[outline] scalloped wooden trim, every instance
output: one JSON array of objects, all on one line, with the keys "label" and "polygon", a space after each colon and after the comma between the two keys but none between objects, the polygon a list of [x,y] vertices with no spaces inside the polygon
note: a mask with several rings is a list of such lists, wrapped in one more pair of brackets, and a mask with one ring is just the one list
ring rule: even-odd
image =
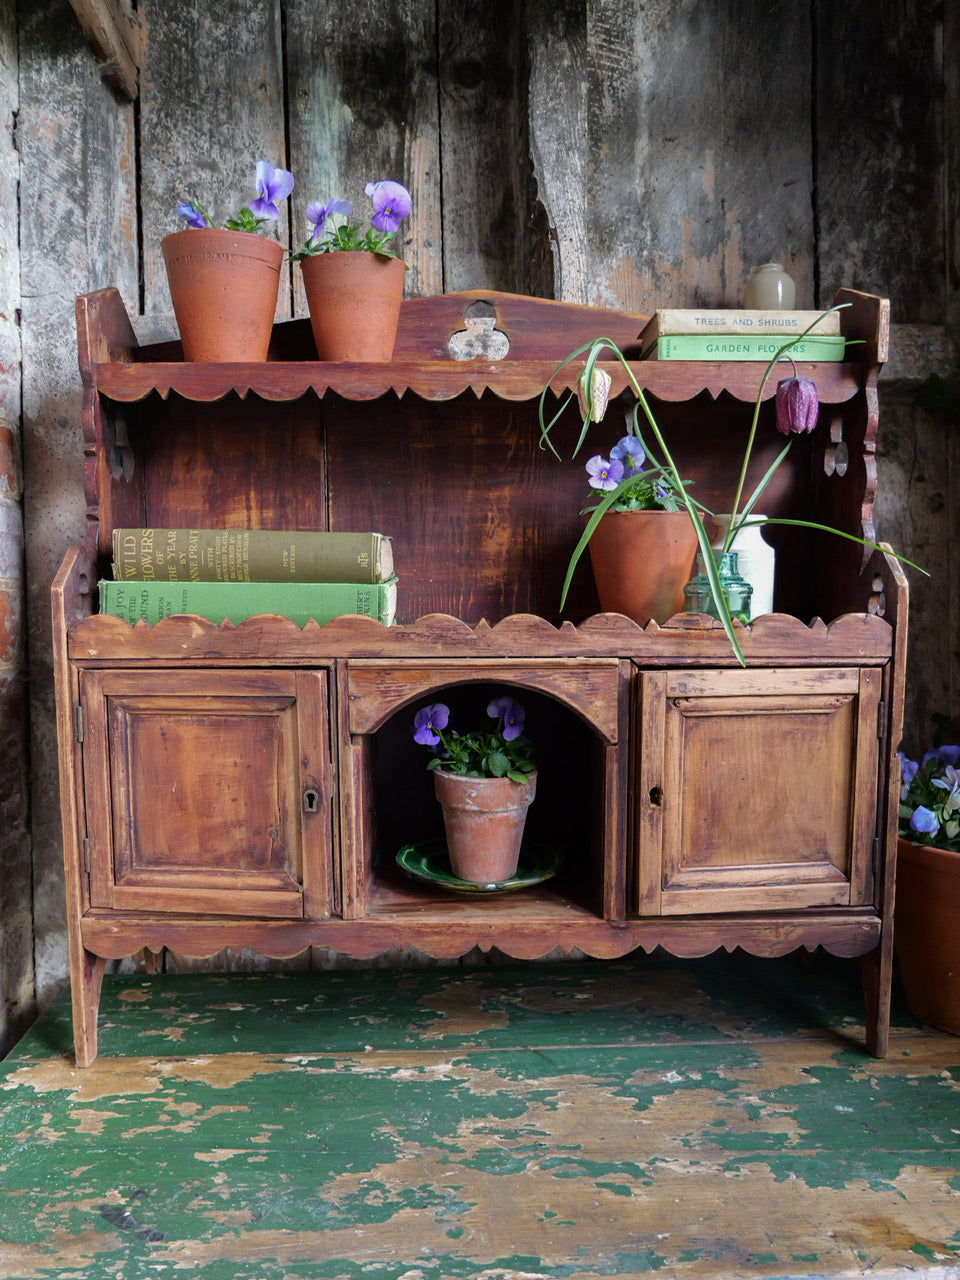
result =
[{"label": "scalloped wooden trim", "polygon": [[620,922],[587,916],[572,920],[537,914],[536,903],[522,923],[510,916],[489,922],[431,914],[426,900],[423,917],[416,919],[403,909],[393,918],[381,915],[348,921],[340,919],[304,920],[221,919],[174,916],[140,920],[130,925],[119,917],[87,916],[81,923],[84,948],[106,959],[118,959],[144,948],[157,953],[165,947],[193,958],[208,958],[227,946],[246,947],[272,959],[289,959],[312,946],[326,946],[355,959],[371,960],[393,948],[411,946],[434,960],[453,960],[476,948],[486,952],[494,947],[518,960],[536,960],[559,948],[568,953],[573,947],[598,960],[613,960],[638,950],[648,953],[660,948],[679,958],[694,959],[722,950],[730,952],[738,948],[760,958],[777,958],[802,947],[810,951],[820,947],[841,959],[868,955],[879,943],[880,919],[875,914],[804,916],[794,913],[748,920],[741,917],[631,918]]},{"label": "scalloped wooden trim", "polygon": [[[557,375],[555,360],[507,360],[495,362],[467,361],[395,361],[383,364],[304,362],[267,362],[262,364],[112,363],[93,365],[94,388],[103,397],[122,403],[138,402],[155,392],[166,400],[172,392],[194,402],[214,402],[234,393],[243,400],[250,394],[268,402],[293,401],[311,392],[321,398],[330,390],[351,401],[373,400],[392,392],[399,397],[409,392],[429,401],[447,401],[471,391],[478,398],[488,391],[502,401],[519,402],[537,399],[547,384],[557,394],[574,391],[581,364],[570,364]],[[631,369],[639,384],[657,401],[681,403],[705,392],[715,399],[724,391],[743,403],[755,402],[764,366],[758,363],[690,362],[632,362]],[[861,366],[847,363],[798,365],[798,371],[816,379],[823,403],[840,403],[853,397],[861,388]],[[618,363],[603,362],[612,379],[611,396],[628,388],[628,375]],[[770,377],[763,389],[764,401],[775,395],[776,379]]]},{"label": "scalloped wooden trim", "polygon": [[[227,621],[219,625],[194,615],[173,615],[152,626],[140,620],[134,625],[111,615],[95,614],[78,621],[69,630],[68,650],[71,660],[131,659],[157,661],[180,659],[251,661],[257,663],[297,663],[355,657],[620,657],[646,662],[733,664],[735,660],[719,621],[699,614],[679,614],[661,626],[652,620],[644,629],[620,614],[595,614],[577,626],[569,621],[556,625],[532,613],[513,615],[491,624],[484,620],[472,625],[448,614],[423,615],[414,622],[389,626],[361,615],[344,615],[320,626],[311,620],[302,627],[280,615],[257,615],[235,625]],[[808,664],[825,661],[882,662],[891,658],[894,628],[885,619],[870,613],[847,613],[827,623],[817,617],[809,623],[785,614],[766,615],[738,631],[744,657],[749,662]]]}]

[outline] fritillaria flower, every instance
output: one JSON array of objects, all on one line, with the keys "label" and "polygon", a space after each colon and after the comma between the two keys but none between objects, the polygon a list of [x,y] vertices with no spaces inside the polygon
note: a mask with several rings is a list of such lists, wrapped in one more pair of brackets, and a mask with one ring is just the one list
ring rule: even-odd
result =
[{"label": "fritillaria flower", "polygon": [[267,161],[262,160],[257,163],[256,178],[257,197],[249,203],[249,208],[256,217],[267,219],[276,219],[280,217],[280,211],[277,202],[290,194],[294,185],[294,177],[289,171],[275,168]]},{"label": "fritillaria flower", "polygon": [[594,364],[588,383],[585,369],[578,378],[577,387],[578,402],[581,414],[585,421],[599,422],[603,419],[607,406],[612,378],[609,373]]},{"label": "fritillaria flower", "polygon": [[783,435],[808,433],[812,431],[816,425],[819,413],[819,402],[815,383],[812,379],[804,377],[793,377],[779,381],[776,390],[776,427]]},{"label": "fritillaria flower", "polygon": [[624,476],[624,464],[616,459],[606,459],[597,454],[587,462],[586,469],[591,487],[596,490],[603,490],[607,491],[615,489]]},{"label": "fritillaria flower", "polygon": [[313,228],[310,239],[318,239],[322,233],[327,220],[334,214],[349,215],[352,211],[352,204],[348,201],[333,200],[325,205],[318,201],[308,204],[306,210],[306,217],[308,222]]},{"label": "fritillaria flower", "polygon": [[410,214],[412,206],[411,196],[405,187],[395,181],[369,182],[365,188],[365,194],[372,200],[375,212],[371,220],[372,225],[379,231],[385,233],[395,233],[403,220]]}]

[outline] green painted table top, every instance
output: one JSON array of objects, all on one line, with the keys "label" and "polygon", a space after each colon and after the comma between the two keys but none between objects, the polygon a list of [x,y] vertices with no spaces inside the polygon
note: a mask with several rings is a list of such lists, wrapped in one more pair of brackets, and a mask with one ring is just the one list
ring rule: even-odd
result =
[{"label": "green painted table top", "polygon": [[960,1264],[960,1039],[925,1030],[898,1009],[890,1056],[880,1063],[864,1054],[856,966],[822,957],[762,962],[723,956],[689,963],[656,958],[634,962],[109,978],[102,1001],[100,1058],[80,1072],[70,1062],[66,997],[19,1044],[0,1069],[0,1273],[6,1280],[39,1277],[295,1280],[300,1277],[375,1277],[380,1280],[668,1275],[672,1277],[944,1275]]}]

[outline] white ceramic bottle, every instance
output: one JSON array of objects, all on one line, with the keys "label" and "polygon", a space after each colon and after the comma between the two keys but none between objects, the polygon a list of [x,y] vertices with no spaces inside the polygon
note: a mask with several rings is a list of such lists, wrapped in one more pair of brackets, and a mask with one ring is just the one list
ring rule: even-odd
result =
[{"label": "white ceramic bottle", "polygon": [[[762,537],[762,524],[753,523],[741,528],[729,549],[737,552],[739,572],[753,588],[750,606],[751,619],[773,611],[773,597],[775,566],[775,550]],[[720,549],[729,527],[731,515],[723,514],[713,518],[714,533],[711,545],[715,549]],[[748,519],[752,521],[764,521],[767,517],[753,511]]]},{"label": "white ceramic bottle", "polygon": [[795,307],[796,291],[795,282],[780,263],[770,262],[756,268],[744,287],[744,307],[748,309],[769,310],[790,310]]}]

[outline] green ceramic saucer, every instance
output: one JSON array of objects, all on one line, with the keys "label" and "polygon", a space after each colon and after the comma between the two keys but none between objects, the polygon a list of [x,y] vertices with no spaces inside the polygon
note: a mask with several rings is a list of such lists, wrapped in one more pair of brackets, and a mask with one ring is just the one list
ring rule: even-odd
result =
[{"label": "green ceramic saucer", "polygon": [[456,892],[485,895],[515,891],[541,883],[556,874],[562,859],[559,851],[526,844],[522,847],[516,874],[508,880],[491,884],[480,884],[462,880],[452,873],[445,842],[441,839],[431,839],[403,846],[396,856],[397,863],[405,873],[415,879]]}]

